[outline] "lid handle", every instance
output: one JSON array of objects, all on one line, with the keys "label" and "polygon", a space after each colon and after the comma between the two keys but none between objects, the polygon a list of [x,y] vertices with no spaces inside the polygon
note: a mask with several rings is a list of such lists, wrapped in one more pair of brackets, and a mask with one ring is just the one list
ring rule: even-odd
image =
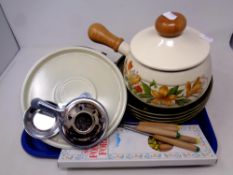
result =
[{"label": "lid handle", "polygon": [[60,116],[60,114],[65,110],[63,109],[58,107],[55,103],[49,102],[43,100],[38,98],[34,98],[33,100],[32,98],[31,104],[31,108],[35,109],[40,110],[44,113],[42,114],[47,114],[48,116],[55,117]]},{"label": "lid handle", "polygon": [[123,41],[123,38],[120,38],[111,33],[105,26],[99,23],[95,23],[91,25],[88,30],[88,35],[91,40],[100,44],[101,44],[105,45],[111,48],[117,52],[120,45]]},{"label": "lid handle", "polygon": [[157,31],[161,36],[166,37],[174,37],[178,36],[182,33],[186,26],[186,20],[185,16],[178,12],[167,12],[165,13],[164,13],[157,18],[155,23],[155,27]]}]

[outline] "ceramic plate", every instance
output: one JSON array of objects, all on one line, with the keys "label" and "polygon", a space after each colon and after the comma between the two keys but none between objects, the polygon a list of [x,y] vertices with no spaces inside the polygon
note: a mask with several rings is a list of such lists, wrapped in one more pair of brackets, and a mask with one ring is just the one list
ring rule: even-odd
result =
[{"label": "ceramic plate", "polygon": [[205,105],[206,104],[208,100],[208,95],[202,102],[190,110],[185,113],[181,114],[177,114],[176,116],[170,116],[170,114],[164,115],[150,115],[154,113],[147,114],[146,111],[142,112],[134,109],[135,108],[131,108],[127,107],[127,111],[133,116],[140,120],[149,121],[159,122],[174,123],[182,123],[189,120],[193,118],[200,112],[204,109]]},{"label": "ceramic plate", "polygon": [[176,120],[170,121],[162,121],[154,119],[150,119],[146,118],[146,119],[140,116],[136,115],[135,114],[135,118],[137,118],[139,120],[144,121],[157,122],[168,123],[172,123],[181,124],[185,122],[190,120],[196,116],[193,115],[189,115],[184,118]]},{"label": "ceramic plate", "polygon": [[141,110],[129,104],[127,105],[127,109],[130,111],[137,113],[143,116],[147,116],[151,118],[163,119],[167,120],[165,119],[173,119],[180,118],[185,115],[193,113],[193,111],[200,110],[198,109],[203,109],[208,100],[208,96],[204,99],[198,104],[192,108],[181,113],[167,114],[153,113]]},{"label": "ceramic plate", "polygon": [[155,107],[151,107],[141,102],[131,95],[129,91],[128,94],[128,104],[127,106],[132,109],[136,110],[139,112],[144,113],[148,115],[161,116],[174,116],[181,115],[185,114],[202,105],[205,105],[206,101],[207,102],[212,90],[213,81],[212,79],[208,88],[204,94],[196,101],[191,104],[184,107],[180,107],[179,109],[163,109]]},{"label": "ceramic plate", "polygon": [[139,120],[144,121],[160,122],[165,123],[178,123],[180,124],[185,122],[197,116],[204,108],[201,108],[196,111],[193,111],[192,113],[185,115],[180,118],[170,119],[165,119],[163,120],[155,118],[151,118],[140,115],[139,115],[135,113],[134,114],[132,113],[133,116]]},{"label": "ceramic plate", "polygon": [[205,108],[204,107],[203,105],[202,107],[200,107],[190,112],[180,116],[172,117],[168,118],[170,117],[163,118],[165,117],[157,117],[143,114],[136,112],[138,111],[126,110],[134,116],[137,116],[143,118],[145,120],[151,120],[163,122],[173,122],[187,118],[189,116],[194,116]]},{"label": "ceramic plate", "polygon": [[[23,111],[26,111],[30,105],[31,100],[36,97],[57,103],[65,104],[74,98],[79,97],[82,93],[87,92],[92,95],[90,96],[98,101],[106,108],[110,121],[107,136],[109,136],[119,124],[125,111],[127,99],[127,93],[121,73],[112,61],[102,54],[91,49],[80,47],[74,47],[70,48],[66,48],[55,52],[46,56],[36,63],[34,67],[29,72],[23,85],[21,100]],[[60,135],[58,135],[43,142],[58,148],[69,148],[70,146],[64,141]]]}]

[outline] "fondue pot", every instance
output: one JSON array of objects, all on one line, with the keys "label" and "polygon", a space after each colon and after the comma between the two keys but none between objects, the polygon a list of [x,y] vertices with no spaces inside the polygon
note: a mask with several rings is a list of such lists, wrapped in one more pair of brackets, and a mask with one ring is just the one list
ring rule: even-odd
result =
[{"label": "fondue pot", "polygon": [[127,57],[124,62],[123,71],[124,80],[129,92],[135,97],[144,103],[153,107],[164,108],[166,109],[183,107],[196,101],[204,94],[208,87],[212,78],[211,67],[210,46],[209,42],[202,33],[186,25],[186,18],[181,14],[177,12],[166,12],[157,18],[154,26],[149,27],[137,33],[132,39],[129,45],[123,39],[116,36],[110,32],[101,24],[95,23],[90,26],[88,32],[89,38],[95,42],[111,47],[115,51],[121,53]]}]

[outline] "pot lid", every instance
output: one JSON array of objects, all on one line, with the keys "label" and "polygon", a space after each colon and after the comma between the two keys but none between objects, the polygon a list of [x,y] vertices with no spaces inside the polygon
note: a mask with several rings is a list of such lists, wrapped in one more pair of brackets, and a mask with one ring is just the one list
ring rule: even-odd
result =
[{"label": "pot lid", "polygon": [[205,60],[209,53],[210,48],[209,41],[203,37],[203,34],[194,29],[190,27],[186,27],[186,21],[185,17],[181,14],[176,12],[167,12],[160,16],[156,21],[155,27],[151,27],[147,28],[140,32],[135,35],[131,41],[130,46],[131,52],[135,59],[145,66],[155,69],[165,71],[178,71],[191,68],[196,66]]},{"label": "pot lid", "polygon": [[[22,87],[21,102],[23,111],[26,111],[30,106],[31,100],[35,98],[41,98],[45,100],[54,102],[58,104],[66,104],[73,99],[79,97],[84,93],[89,93],[91,97],[101,103],[105,108],[108,114],[109,120],[108,130],[105,136],[109,136],[117,127],[123,116],[125,111],[127,99],[127,94],[126,89],[122,75],[120,71],[112,61],[104,55],[92,49],[81,47],[71,47],[69,48],[65,48],[52,53],[44,57],[35,64],[29,72]],[[62,139],[60,135],[44,140],[47,144],[60,148],[69,148],[70,146]]]}]

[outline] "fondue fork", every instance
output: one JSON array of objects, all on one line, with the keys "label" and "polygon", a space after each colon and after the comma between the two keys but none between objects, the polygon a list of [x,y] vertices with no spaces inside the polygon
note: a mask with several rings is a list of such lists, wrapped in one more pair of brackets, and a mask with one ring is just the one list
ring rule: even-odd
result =
[{"label": "fondue fork", "polygon": [[178,132],[181,126],[177,124],[164,123],[154,122],[141,121],[139,122],[134,122],[124,123],[128,125],[128,126],[135,127],[139,130],[143,132],[147,132],[148,133],[161,135],[170,137],[174,138],[178,138],[183,141],[190,143],[196,144],[199,143],[199,139],[194,137],[183,135],[182,135]]},{"label": "fondue fork", "polygon": [[[199,147],[191,143],[186,142],[186,140],[182,140],[182,138],[181,134],[179,138],[176,138],[163,135],[159,135],[158,133],[154,133],[146,132],[142,130],[138,129],[138,127],[134,125],[124,124],[122,124],[119,126],[125,129],[133,131],[147,136],[151,136],[158,140],[158,141],[162,141],[162,142],[170,144],[181,148],[195,152],[197,152],[201,149]],[[188,136],[183,136],[186,137],[190,137]]]}]

